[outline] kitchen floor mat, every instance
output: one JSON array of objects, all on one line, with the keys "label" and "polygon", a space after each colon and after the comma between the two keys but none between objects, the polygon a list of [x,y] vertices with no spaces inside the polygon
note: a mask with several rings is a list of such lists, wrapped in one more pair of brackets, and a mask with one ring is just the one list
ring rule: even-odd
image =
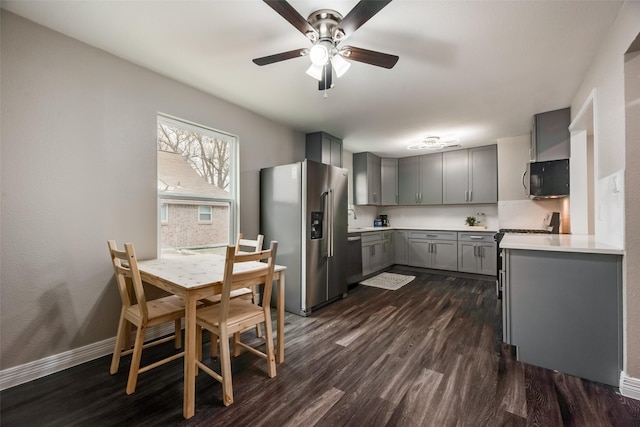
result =
[{"label": "kitchen floor mat", "polygon": [[360,282],[360,284],[389,290],[396,290],[409,283],[416,277],[412,276],[384,272]]}]

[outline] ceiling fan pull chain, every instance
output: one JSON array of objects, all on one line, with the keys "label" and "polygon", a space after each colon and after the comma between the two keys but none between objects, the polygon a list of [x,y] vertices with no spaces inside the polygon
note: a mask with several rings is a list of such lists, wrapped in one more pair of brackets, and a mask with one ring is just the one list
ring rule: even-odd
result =
[{"label": "ceiling fan pull chain", "polygon": [[[324,87],[324,91],[323,98],[327,99],[328,98],[327,89],[327,66],[326,64],[323,68],[324,74],[324,80],[325,82]],[[332,63],[328,62],[329,66],[331,66],[331,64]]]}]

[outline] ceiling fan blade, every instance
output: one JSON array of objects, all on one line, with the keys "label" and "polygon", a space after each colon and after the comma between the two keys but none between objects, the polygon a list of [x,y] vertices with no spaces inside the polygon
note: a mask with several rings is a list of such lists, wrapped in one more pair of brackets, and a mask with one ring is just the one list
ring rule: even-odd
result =
[{"label": "ceiling fan blade", "polygon": [[361,0],[342,20],[338,26],[342,29],[346,38],[350,35],[387,5],[392,0],[377,0],[373,1],[369,0]]},{"label": "ceiling fan blade", "polygon": [[333,66],[332,68],[331,62],[323,66],[322,80],[319,81],[318,89],[321,91],[328,89],[330,89],[333,87],[332,78]]},{"label": "ceiling fan blade", "polygon": [[301,48],[303,49],[299,49],[258,58],[252,60],[254,63],[260,66],[266,65],[298,57],[307,55],[310,50],[306,48]]},{"label": "ceiling fan blade", "polygon": [[308,23],[306,19],[302,16],[285,0],[264,0],[264,2],[302,33],[306,35],[309,32],[315,33],[314,28]]},{"label": "ceiling fan blade", "polygon": [[350,46],[346,46],[340,50],[340,53],[347,59],[381,67],[389,69],[393,68],[399,59],[397,55],[392,55],[360,48]]}]

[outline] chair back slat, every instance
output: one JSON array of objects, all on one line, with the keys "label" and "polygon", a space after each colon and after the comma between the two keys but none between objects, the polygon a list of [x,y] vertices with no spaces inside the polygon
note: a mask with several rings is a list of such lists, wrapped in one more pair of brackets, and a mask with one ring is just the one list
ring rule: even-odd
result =
[{"label": "chair back slat", "polygon": [[242,233],[239,233],[237,238],[236,245],[236,252],[258,252],[263,249],[264,235],[259,234],[255,240],[247,239],[244,238]]},{"label": "chair back slat", "polygon": [[[132,243],[126,243],[123,251],[118,250],[114,240],[109,240],[108,245],[122,302],[126,308],[130,307],[136,303],[139,305],[140,312],[145,323],[148,318],[148,310],[147,303],[137,263],[134,247]],[[131,294],[128,283],[130,283],[134,293],[135,298],[135,302],[131,299]]]}]

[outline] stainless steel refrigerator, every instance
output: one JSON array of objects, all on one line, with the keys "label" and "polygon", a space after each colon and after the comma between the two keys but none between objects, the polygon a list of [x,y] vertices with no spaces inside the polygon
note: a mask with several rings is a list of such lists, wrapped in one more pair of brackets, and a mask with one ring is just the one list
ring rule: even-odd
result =
[{"label": "stainless steel refrigerator", "polygon": [[310,315],[313,310],[336,299],[346,296],[347,290],[346,272],[347,268],[347,203],[348,170],[309,160],[301,162],[262,169],[260,173],[260,231],[265,237],[265,243],[274,240],[279,241],[276,263],[286,266],[285,305],[286,311],[304,316]]}]

